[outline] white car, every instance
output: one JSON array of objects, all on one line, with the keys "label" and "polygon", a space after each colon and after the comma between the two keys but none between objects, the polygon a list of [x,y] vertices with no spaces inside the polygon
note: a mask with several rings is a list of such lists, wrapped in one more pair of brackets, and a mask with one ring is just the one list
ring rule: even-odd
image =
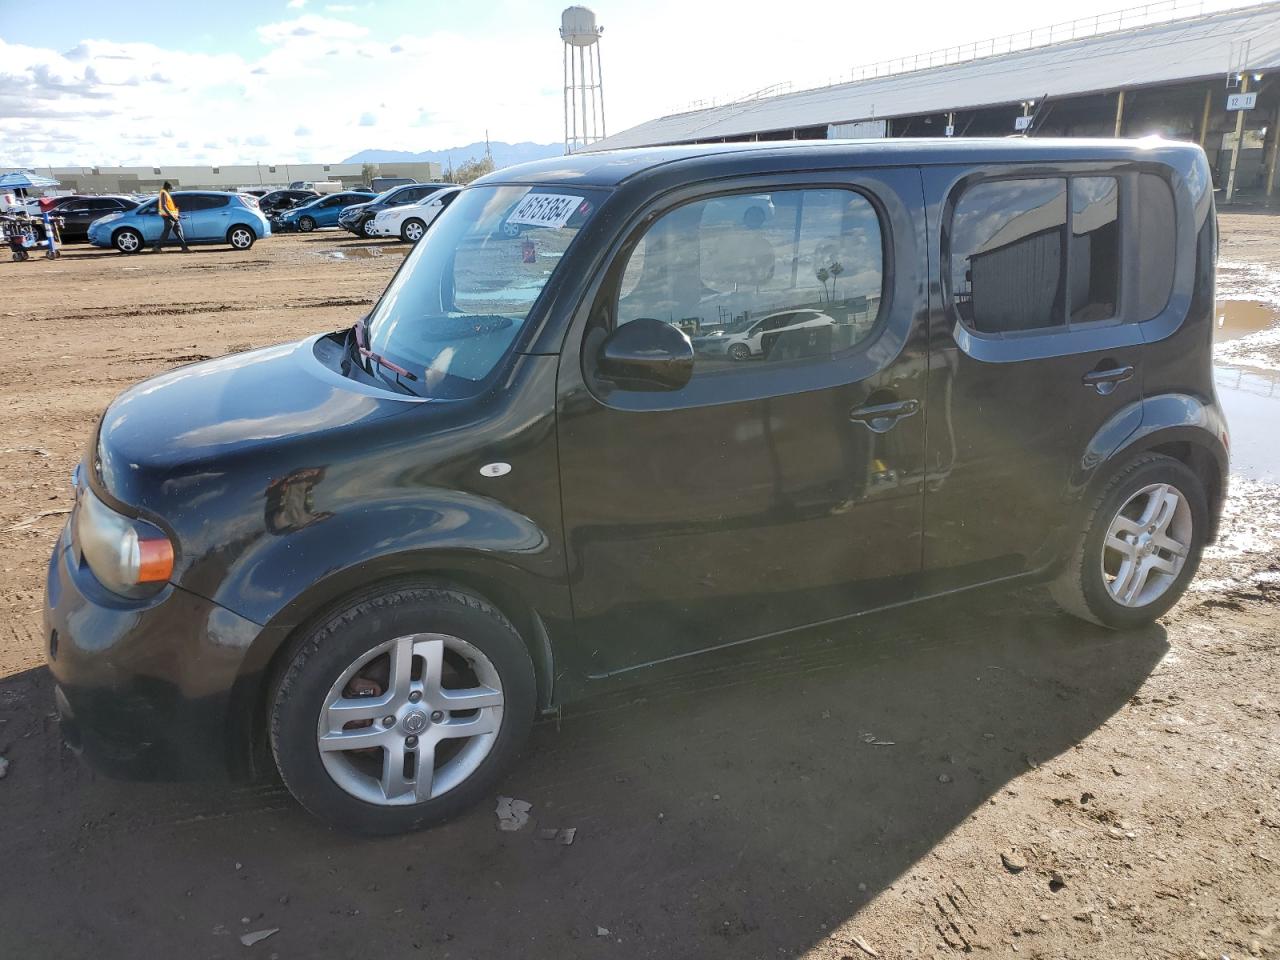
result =
[{"label": "white car", "polygon": [[816,309],[798,309],[771,313],[740,329],[721,331],[694,339],[695,350],[713,356],[725,356],[734,360],[745,360],[764,353],[766,334],[780,334],[801,329],[832,326],[835,322],[830,316]]},{"label": "white car", "polygon": [[461,187],[447,187],[433,192],[414,204],[392,207],[379,212],[366,232],[373,236],[397,237],[404,242],[416,243],[425,233],[429,226],[439,214],[460,193]]}]

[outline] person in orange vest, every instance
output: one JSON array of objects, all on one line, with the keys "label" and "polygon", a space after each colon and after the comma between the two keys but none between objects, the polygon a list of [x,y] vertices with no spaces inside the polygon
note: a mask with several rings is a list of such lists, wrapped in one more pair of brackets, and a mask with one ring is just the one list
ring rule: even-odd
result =
[{"label": "person in orange vest", "polygon": [[157,209],[164,221],[164,226],[162,234],[153,247],[153,252],[160,252],[162,244],[167,240],[171,232],[175,235],[181,244],[182,252],[186,253],[190,252],[183,233],[179,217],[179,210],[170,193],[172,188],[169,182],[165,181],[159,195],[157,203]]}]

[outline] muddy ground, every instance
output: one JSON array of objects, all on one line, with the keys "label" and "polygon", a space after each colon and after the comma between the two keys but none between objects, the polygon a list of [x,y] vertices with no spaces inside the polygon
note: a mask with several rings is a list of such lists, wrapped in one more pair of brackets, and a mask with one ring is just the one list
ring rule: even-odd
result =
[{"label": "muddy ground", "polygon": [[[651,673],[643,687],[604,694],[536,727],[530,748],[501,791],[532,802],[532,823],[517,833],[498,833],[491,805],[430,833],[373,842],[332,833],[303,814],[276,783],[234,786],[113,783],[91,774],[60,746],[38,627],[44,563],[70,503],[68,479],[100,411],[123,386],[183,362],[351,324],[383,287],[404,250],[325,235],[276,237],[243,254],[216,249],[133,258],[72,247],[60,262],[0,263],[6,338],[0,431],[0,749],[9,765],[0,785],[0,955],[13,958],[128,957],[809,957],[818,960],[947,956],[1114,957],[1280,956],[1280,620],[1280,491],[1273,431],[1280,402],[1272,323],[1280,300],[1280,217],[1240,214],[1223,216],[1222,290],[1256,304],[1224,304],[1219,382],[1232,420],[1236,473],[1223,540],[1209,552],[1194,590],[1159,626],[1127,636],[1096,630],[1058,614],[1039,591],[969,597],[702,660],[684,673]],[[572,846],[540,838],[539,829],[577,827]],[[239,935],[274,927],[280,932],[247,948]]]}]

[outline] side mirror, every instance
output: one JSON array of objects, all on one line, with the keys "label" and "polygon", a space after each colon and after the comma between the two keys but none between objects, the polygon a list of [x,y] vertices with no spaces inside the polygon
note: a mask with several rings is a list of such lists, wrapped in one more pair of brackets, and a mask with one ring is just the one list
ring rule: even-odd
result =
[{"label": "side mirror", "polygon": [[619,327],[601,344],[597,358],[597,376],[613,381],[620,389],[643,391],[673,391],[683,388],[692,376],[694,361],[694,351],[689,337],[676,327],[653,318],[638,318]]}]

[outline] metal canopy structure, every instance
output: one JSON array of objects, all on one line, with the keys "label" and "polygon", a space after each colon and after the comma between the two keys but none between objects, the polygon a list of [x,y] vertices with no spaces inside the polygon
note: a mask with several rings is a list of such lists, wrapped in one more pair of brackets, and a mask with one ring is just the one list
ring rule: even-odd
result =
[{"label": "metal canopy structure", "polygon": [[1280,70],[1280,1],[1222,12],[1176,20],[942,66],[899,73],[761,99],[753,99],[657,118],[597,142],[589,148],[595,150],[701,141],[775,131],[975,109],[1035,99],[1076,96],[1225,77],[1230,73]]}]

